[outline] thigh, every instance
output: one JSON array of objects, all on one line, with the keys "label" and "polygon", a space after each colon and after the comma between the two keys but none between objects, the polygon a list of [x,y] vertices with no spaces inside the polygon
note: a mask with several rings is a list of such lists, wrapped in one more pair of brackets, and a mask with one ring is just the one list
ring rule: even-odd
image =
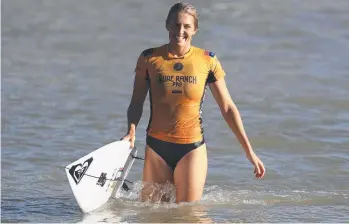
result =
[{"label": "thigh", "polygon": [[161,192],[163,187],[161,186],[169,183],[173,183],[173,171],[169,168],[164,160],[155,152],[147,145],[145,152],[145,158],[143,172],[143,181],[142,196],[142,200],[145,201],[150,200],[155,201],[166,200],[162,192]]},{"label": "thigh", "polygon": [[206,179],[207,171],[207,160],[206,143],[186,154],[178,163],[174,172],[174,182],[176,189],[176,202],[188,202],[199,201],[202,195]]}]

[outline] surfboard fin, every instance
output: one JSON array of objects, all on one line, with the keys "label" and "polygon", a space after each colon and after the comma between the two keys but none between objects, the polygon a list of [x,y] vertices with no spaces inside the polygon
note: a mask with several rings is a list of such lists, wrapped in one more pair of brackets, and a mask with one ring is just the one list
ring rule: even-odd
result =
[{"label": "surfboard fin", "polygon": [[131,154],[132,158],[140,160],[144,160],[144,158],[139,157],[132,155]]},{"label": "surfboard fin", "polygon": [[[131,157],[135,159],[142,160],[144,161],[144,158],[138,157],[137,157],[135,153],[135,155],[131,153]],[[136,147],[133,148],[138,149]]]},{"label": "surfboard fin", "polygon": [[126,183],[124,182],[122,186],[122,187],[125,191],[129,191],[130,189]]}]

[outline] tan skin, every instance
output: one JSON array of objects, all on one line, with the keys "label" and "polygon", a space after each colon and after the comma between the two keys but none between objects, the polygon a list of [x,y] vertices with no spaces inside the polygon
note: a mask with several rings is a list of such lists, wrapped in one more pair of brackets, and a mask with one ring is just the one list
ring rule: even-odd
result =
[{"label": "tan skin", "polygon": [[[152,201],[166,200],[159,192],[155,192],[151,185],[154,183],[163,184],[169,182],[174,184],[176,188],[176,202],[191,202],[201,200],[207,173],[207,159],[206,144],[201,146],[185,155],[178,163],[174,171],[170,169],[162,158],[158,155],[147,145],[145,152],[145,159],[143,171],[143,178],[144,186],[142,190],[142,200],[154,200]],[[246,135],[238,109],[232,100],[228,90],[224,79],[220,79],[215,82],[208,85],[218,105],[225,120],[239,141],[245,151],[247,157],[254,167],[254,173],[257,179],[263,178],[265,172],[265,168],[262,162],[254,152]],[[188,52],[191,46],[192,37],[196,34],[197,30],[194,23],[194,18],[189,14],[180,12],[172,15],[170,23],[166,27],[169,32],[169,51],[174,55],[179,57]],[[131,142],[131,147],[134,147],[136,128],[141,117],[145,98],[149,89],[147,81],[140,77],[135,77],[134,87],[131,102],[128,111],[129,129],[127,134],[123,139]]]}]

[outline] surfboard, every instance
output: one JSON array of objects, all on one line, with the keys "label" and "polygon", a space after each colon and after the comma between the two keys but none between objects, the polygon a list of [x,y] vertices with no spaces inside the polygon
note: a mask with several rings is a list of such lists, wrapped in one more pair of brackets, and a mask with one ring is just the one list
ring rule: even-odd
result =
[{"label": "surfboard", "polygon": [[116,141],[99,148],[68,165],[65,170],[73,194],[79,206],[84,213],[88,213],[99,208],[105,204],[111,196],[117,197],[117,196],[132,165],[137,154],[137,148],[130,149],[130,143],[127,141]]}]

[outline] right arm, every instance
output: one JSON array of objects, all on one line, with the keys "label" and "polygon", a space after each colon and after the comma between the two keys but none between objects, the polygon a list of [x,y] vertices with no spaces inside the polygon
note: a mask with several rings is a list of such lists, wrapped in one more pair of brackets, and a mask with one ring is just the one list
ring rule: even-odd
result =
[{"label": "right arm", "polygon": [[143,107],[144,102],[148,91],[149,90],[149,86],[148,82],[146,78],[146,69],[144,57],[145,56],[141,55],[138,60],[137,65],[135,72],[135,76],[134,83],[133,92],[130,104],[127,111],[128,129],[126,136],[124,136],[122,140],[126,140],[130,141],[132,149],[134,147],[136,128],[139,122],[142,115]]}]

